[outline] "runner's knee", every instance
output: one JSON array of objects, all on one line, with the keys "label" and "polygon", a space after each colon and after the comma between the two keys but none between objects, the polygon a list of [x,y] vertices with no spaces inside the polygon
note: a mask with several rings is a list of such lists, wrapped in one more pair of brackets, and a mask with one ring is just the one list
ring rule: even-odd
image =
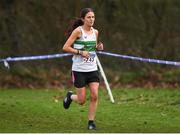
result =
[{"label": "runner's knee", "polygon": [[85,101],[85,97],[80,97],[78,98],[78,102],[81,106],[82,105],[84,104],[86,100]]},{"label": "runner's knee", "polygon": [[98,100],[98,96],[96,95],[91,95],[91,101],[97,102],[96,101]]}]

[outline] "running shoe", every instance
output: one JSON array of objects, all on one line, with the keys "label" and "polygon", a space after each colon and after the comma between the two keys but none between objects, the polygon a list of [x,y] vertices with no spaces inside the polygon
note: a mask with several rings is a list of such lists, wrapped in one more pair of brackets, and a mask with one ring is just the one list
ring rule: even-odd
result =
[{"label": "running shoe", "polygon": [[96,130],[96,125],[94,123],[90,123],[89,125],[88,123],[88,130]]},{"label": "running shoe", "polygon": [[73,93],[72,91],[68,91],[68,94],[67,92],[66,96],[63,101],[63,105],[65,109],[68,109],[69,108],[72,101],[71,96]]}]

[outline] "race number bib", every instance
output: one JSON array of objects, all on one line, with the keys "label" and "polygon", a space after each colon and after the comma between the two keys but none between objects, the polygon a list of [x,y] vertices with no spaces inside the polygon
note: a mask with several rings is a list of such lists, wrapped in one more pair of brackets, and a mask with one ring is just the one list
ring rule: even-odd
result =
[{"label": "race number bib", "polygon": [[83,62],[86,63],[90,63],[95,62],[95,54],[90,54],[89,58],[83,58]]}]

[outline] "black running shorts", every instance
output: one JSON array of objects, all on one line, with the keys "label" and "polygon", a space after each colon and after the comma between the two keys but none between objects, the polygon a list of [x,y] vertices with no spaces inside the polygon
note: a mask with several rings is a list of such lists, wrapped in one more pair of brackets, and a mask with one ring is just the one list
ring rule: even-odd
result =
[{"label": "black running shorts", "polygon": [[74,85],[76,88],[80,88],[84,87],[90,83],[93,82],[98,82],[98,83],[100,82],[99,73],[98,71],[86,72],[80,72],[72,71],[72,80],[74,84]]}]

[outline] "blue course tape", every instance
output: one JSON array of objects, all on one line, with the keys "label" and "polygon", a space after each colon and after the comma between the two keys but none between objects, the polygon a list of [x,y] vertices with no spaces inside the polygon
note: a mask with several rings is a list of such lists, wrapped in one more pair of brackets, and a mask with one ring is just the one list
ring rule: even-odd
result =
[{"label": "blue course tape", "polygon": [[129,59],[139,61],[146,62],[155,63],[162,64],[171,65],[180,66],[180,62],[172,61],[161,60],[155,59],[144,58],[138,57],[129,56],[125,55],[115,54],[112,53],[99,51],[98,53],[101,54],[109,56],[118,57],[126,59]]},{"label": "blue course tape", "polygon": [[0,62],[4,62],[4,66],[8,68],[9,70],[10,67],[8,63],[8,62],[17,61],[22,61],[31,60],[46,59],[59,58],[72,55],[73,54],[64,53],[66,54],[55,54],[49,55],[35,56],[20,57],[12,57],[14,58],[9,57],[5,59],[0,59]]},{"label": "blue course tape", "polygon": [[[109,56],[118,57],[126,59],[128,59],[144,62],[156,63],[161,64],[171,65],[180,66],[180,62],[172,61],[160,60],[156,59],[152,59],[146,58],[136,57],[124,55],[117,54],[106,52],[99,51],[96,53]],[[8,66],[8,62],[15,61],[20,61],[31,60],[46,59],[59,58],[69,56],[73,55],[72,54],[64,53],[60,54],[55,54],[49,55],[35,56],[19,57],[12,57],[14,58],[9,57],[4,59],[0,59],[0,62],[4,62],[4,64],[7,68]]]},{"label": "blue course tape", "polygon": [[49,55],[35,56],[20,57],[12,57],[14,58],[9,57],[5,59],[0,59],[0,62],[4,62],[4,61],[8,62],[15,61],[20,61],[31,60],[46,59],[58,58],[73,55],[71,54],[66,53],[64,54],[55,54]]}]

